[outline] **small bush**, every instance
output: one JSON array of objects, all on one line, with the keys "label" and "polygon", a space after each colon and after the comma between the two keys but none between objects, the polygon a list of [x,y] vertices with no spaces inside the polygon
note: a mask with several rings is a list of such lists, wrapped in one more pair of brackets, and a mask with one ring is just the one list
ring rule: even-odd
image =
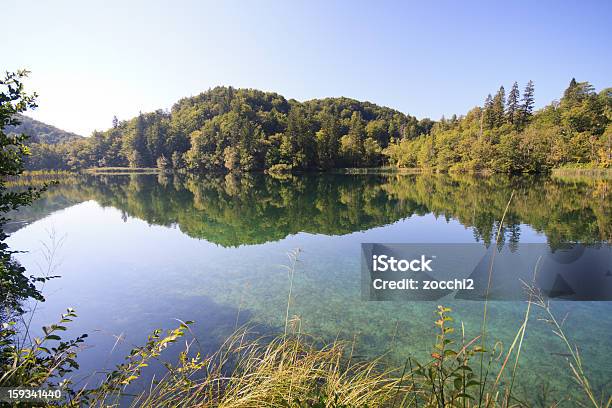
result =
[{"label": "small bush", "polygon": [[265,171],[268,173],[292,173],[293,171],[293,166],[286,164],[275,164]]}]

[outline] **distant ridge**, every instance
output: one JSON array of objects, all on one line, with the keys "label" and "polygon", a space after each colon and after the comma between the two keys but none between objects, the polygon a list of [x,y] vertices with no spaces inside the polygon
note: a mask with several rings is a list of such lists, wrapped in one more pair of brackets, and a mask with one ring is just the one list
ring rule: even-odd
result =
[{"label": "distant ridge", "polygon": [[23,115],[18,115],[20,124],[16,126],[7,126],[8,133],[19,134],[25,134],[29,136],[28,144],[37,143],[56,144],[84,138],[83,137],[74,133],[65,131],[51,125],[44,123]]}]

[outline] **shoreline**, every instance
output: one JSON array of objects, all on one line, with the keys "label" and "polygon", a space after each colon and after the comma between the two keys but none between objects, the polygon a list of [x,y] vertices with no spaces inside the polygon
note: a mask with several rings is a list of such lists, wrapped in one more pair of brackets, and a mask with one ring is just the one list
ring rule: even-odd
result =
[{"label": "shoreline", "polygon": [[[440,174],[461,174],[485,177],[499,175],[506,175],[507,177],[528,176],[575,177],[580,177],[612,179],[612,168],[556,168],[544,173],[523,173],[511,174],[486,171],[471,171],[467,172],[447,171],[440,171],[435,169],[415,168],[403,168],[388,166],[380,167],[370,167],[336,168],[325,170],[296,170],[289,172],[271,172],[267,170],[252,171],[247,173],[257,173],[266,174],[271,176],[286,175],[321,174],[360,175],[376,174],[399,175]],[[40,178],[57,177],[64,178],[80,174],[105,175],[150,174],[173,173],[173,170],[161,170],[157,168],[103,167],[97,167],[78,170],[37,170],[25,171],[21,177]],[[217,175],[223,175],[232,174],[232,171],[213,173]],[[184,174],[199,175],[199,173],[180,171],[178,172]],[[244,172],[235,172],[239,174]]]}]

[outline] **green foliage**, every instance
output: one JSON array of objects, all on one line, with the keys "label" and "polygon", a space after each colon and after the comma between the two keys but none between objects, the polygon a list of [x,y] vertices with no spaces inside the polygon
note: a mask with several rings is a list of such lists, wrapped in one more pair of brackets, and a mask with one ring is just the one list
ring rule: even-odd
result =
[{"label": "green foliage", "polygon": [[65,387],[69,384],[62,380],[66,375],[79,368],[76,358],[79,348],[88,335],[84,334],[72,340],[62,341],[60,333],[67,330],[66,324],[71,323],[77,316],[74,310],[68,309],[61,317],[60,322],[42,328],[43,334],[42,338],[35,337],[30,345],[20,345],[14,340],[18,333],[14,322],[6,323],[0,333],[0,387],[21,386],[29,387],[52,386],[60,386]]},{"label": "green foliage", "polygon": [[25,270],[12,256],[14,251],[10,250],[6,242],[7,234],[3,231],[7,220],[5,214],[10,211],[29,204],[39,195],[40,191],[30,187],[24,191],[7,190],[5,185],[7,177],[20,175],[24,169],[24,157],[30,152],[26,144],[27,136],[22,134],[7,133],[5,128],[10,125],[14,130],[19,124],[19,113],[36,107],[35,99],[36,95],[25,94],[23,80],[28,75],[27,71],[19,71],[15,73],[7,73],[0,81],[0,230],[0,322],[3,322],[3,315],[9,315],[13,312],[21,312],[21,300],[31,297],[42,301],[42,297],[36,288],[36,283],[46,279],[25,276]]},{"label": "green foliage", "polygon": [[74,311],[69,310],[62,317],[59,324],[43,327],[44,337],[30,340],[28,325],[24,327],[16,325],[16,319],[23,314],[22,303],[29,298],[39,301],[45,300],[35,284],[54,278],[50,276],[39,278],[26,275],[26,271],[13,257],[14,251],[10,250],[6,242],[7,235],[5,229],[7,212],[30,204],[42,192],[31,187],[24,191],[6,190],[6,178],[19,176],[23,172],[25,156],[29,153],[26,144],[27,136],[13,133],[7,134],[5,128],[17,129],[21,117],[19,113],[36,107],[35,96],[24,93],[24,85],[22,81],[27,75],[27,71],[19,71],[15,73],[7,73],[0,81],[0,224],[0,236],[0,387],[17,386],[25,386],[36,387],[44,384],[48,386],[61,385],[56,381],[77,367],[76,359],[76,349],[86,336],[82,336],[70,341],[62,341],[57,333],[67,329],[63,324],[71,322],[75,316]]},{"label": "green foliage", "polygon": [[496,94],[493,100],[492,106],[493,116],[494,122],[493,123],[494,127],[502,126],[505,122],[505,90],[502,85],[499,90]]},{"label": "green foliage", "polygon": [[453,318],[449,315],[451,309],[439,305],[436,311],[437,317],[435,324],[437,329],[436,340],[431,356],[433,360],[426,364],[422,364],[415,360],[411,360],[410,364],[416,365],[409,376],[416,386],[416,404],[420,403],[426,406],[447,407],[455,406],[459,407],[472,405],[481,406],[479,393],[484,381],[479,377],[475,357],[485,353],[485,349],[475,343],[477,338],[467,341],[463,335],[458,343],[454,335]]},{"label": "green foliage", "polygon": [[514,125],[518,122],[519,108],[519,102],[520,94],[517,82],[514,82],[510,92],[508,96],[506,110],[506,116],[508,124]]},{"label": "green foliage", "polygon": [[217,87],[194,97],[182,99],[173,106],[170,112],[160,110],[150,113],[141,113],[135,118],[125,121],[113,120],[113,127],[103,132],[94,132],[91,137],[58,144],[37,143],[33,146],[34,154],[27,167],[31,169],[82,169],[92,167],[155,167],[160,157],[170,158],[174,169],[185,169],[198,173],[265,170],[280,163],[301,170],[327,169],[345,166],[377,166],[382,160],[380,149],[387,147],[391,138],[412,138],[428,131],[434,123],[428,119],[418,121],[413,117],[388,108],[346,98],[331,98],[304,102],[288,101],[280,95],[251,89],[236,89],[229,87]]},{"label": "green foliage", "polygon": [[272,165],[268,170],[267,168],[267,173],[273,174],[276,173],[290,173],[294,170],[292,166],[287,164],[280,163],[278,164]]},{"label": "green foliage", "polygon": [[361,115],[359,112],[353,112],[350,123],[349,131],[347,135],[343,136],[341,142],[341,152],[344,160],[349,167],[359,167],[364,157],[364,149],[365,129]]},{"label": "green foliage", "polygon": [[[169,112],[160,110],[141,114],[128,121],[113,121],[113,126],[105,132],[94,132],[91,137],[58,144],[32,143],[33,154],[27,164],[30,169],[80,169],[92,167],[155,167],[160,156],[170,160],[172,168],[199,173],[264,170],[281,163],[298,170],[324,170],[341,167],[371,167],[380,165],[386,160],[399,167],[420,167],[440,171],[543,172],[572,163],[588,163],[592,166],[606,168],[611,164],[611,141],[612,95],[609,88],[597,94],[589,83],[572,80],[562,99],[534,113],[534,84],[529,80],[521,96],[516,81],[507,96],[503,86],[492,96],[488,95],[483,108],[475,108],[463,116],[434,122],[428,119],[419,120],[391,109],[346,98],[330,98],[303,102],[289,101],[277,94],[248,89],[217,87],[194,97],[181,99]],[[537,143],[534,131],[545,133],[546,143]]]},{"label": "green foliage", "polygon": [[172,152],[171,160],[171,164],[173,169],[178,170],[183,169],[185,166],[183,155],[177,151]]},{"label": "green foliage", "polygon": [[293,332],[288,334],[254,340],[252,334],[243,328],[230,336],[218,350],[210,355],[191,350],[193,342],[189,342],[177,361],[164,363],[167,373],[138,394],[127,395],[125,387],[140,380],[141,369],[159,357],[167,345],[184,336],[190,322],[186,322],[163,337],[160,331],[155,331],[144,347],[137,347],[130,354],[126,363],[118,366],[97,389],[83,392],[73,404],[87,402],[88,406],[108,406],[122,401],[125,406],[130,396],[130,406],[149,407],[171,406],[228,407],[330,407],[338,408],[382,406],[395,395],[398,381],[379,368],[378,361],[352,361],[348,353],[350,345],[339,340],[327,346],[317,345],[314,340],[303,334]]},{"label": "green foliage", "polygon": [[[165,334],[159,329],[154,330],[148,337],[145,345],[134,347],[125,358],[125,362],[120,364],[106,375],[105,379],[101,382],[100,386],[92,390],[83,390],[79,396],[81,402],[85,401],[93,405],[114,403],[118,403],[120,398],[123,394],[126,387],[140,378],[142,372],[150,363],[159,358],[164,350],[184,336],[189,327],[194,322],[190,321],[180,323],[179,327],[168,331]],[[176,374],[184,381],[186,385],[190,383],[188,377],[182,375],[180,368]],[[180,356],[179,362],[186,364],[187,352]],[[192,367],[204,368],[199,365],[188,365]],[[165,366],[170,370],[172,370],[169,363]]]},{"label": "green foliage", "polygon": [[433,169],[440,171],[521,173],[542,173],[571,164],[584,164],[593,167],[607,168],[611,167],[612,117],[612,94],[609,89],[596,94],[591,85],[586,82],[578,83],[573,79],[560,102],[555,102],[533,114],[534,86],[531,81],[527,84],[520,104],[518,84],[513,85],[504,108],[504,87],[500,88],[495,97],[487,96],[484,108],[475,108],[457,121],[443,119],[435,124],[428,135],[423,135],[415,139],[393,141],[383,152],[388,158],[390,163],[400,167],[416,167]]},{"label": "green foliage", "polygon": [[534,83],[530,80],[527,84],[523,93],[522,99],[522,103],[520,107],[520,125],[524,126],[532,116],[533,107],[534,103]]}]

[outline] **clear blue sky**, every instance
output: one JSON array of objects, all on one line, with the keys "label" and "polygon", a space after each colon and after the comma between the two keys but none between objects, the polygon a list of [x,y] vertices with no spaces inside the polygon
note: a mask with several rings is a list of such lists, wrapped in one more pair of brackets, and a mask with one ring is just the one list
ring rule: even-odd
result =
[{"label": "clear blue sky", "polygon": [[220,84],[274,91],[299,100],[341,95],[392,107],[421,118],[464,113],[502,85],[509,87],[515,79],[522,85],[531,78],[535,82],[537,107],[558,98],[572,76],[593,83],[597,90],[612,85],[612,1],[512,1],[505,2],[435,1],[403,2],[327,1],[173,1],[53,1],[3,0],[0,9],[3,42],[0,46],[0,70],[31,69],[32,75],[28,85],[39,93],[40,108],[31,116],[65,129],[87,135],[94,129],[109,128],[113,114],[125,120],[140,112],[169,107],[180,97],[192,95]]}]

